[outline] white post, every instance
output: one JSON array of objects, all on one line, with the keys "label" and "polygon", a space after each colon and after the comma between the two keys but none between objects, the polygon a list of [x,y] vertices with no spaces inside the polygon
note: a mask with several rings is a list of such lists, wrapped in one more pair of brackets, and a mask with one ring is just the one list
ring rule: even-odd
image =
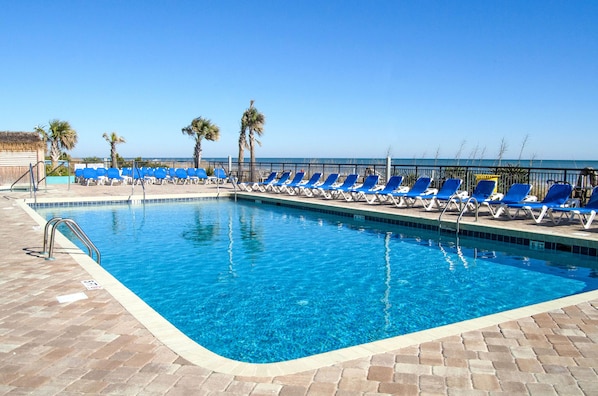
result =
[{"label": "white post", "polygon": [[388,182],[391,176],[391,158],[389,155],[386,159],[386,182]]}]

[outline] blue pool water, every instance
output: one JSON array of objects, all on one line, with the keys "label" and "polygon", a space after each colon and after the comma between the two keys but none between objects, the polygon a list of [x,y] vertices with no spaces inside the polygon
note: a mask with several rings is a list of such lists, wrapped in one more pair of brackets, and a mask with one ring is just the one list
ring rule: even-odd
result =
[{"label": "blue pool water", "polygon": [[532,257],[538,252],[520,250],[507,253],[495,251],[496,245],[483,246],[483,242],[462,241],[458,247],[453,241],[438,241],[435,234],[415,234],[415,230],[319,213],[248,202],[212,200],[168,204],[110,205],[91,207],[37,209],[47,219],[57,216],[74,218],[102,252],[102,266],[178,328],[204,347],[231,359],[256,363],[283,361],[391,337],[545,301],[598,288],[595,261],[553,252],[547,261]]}]

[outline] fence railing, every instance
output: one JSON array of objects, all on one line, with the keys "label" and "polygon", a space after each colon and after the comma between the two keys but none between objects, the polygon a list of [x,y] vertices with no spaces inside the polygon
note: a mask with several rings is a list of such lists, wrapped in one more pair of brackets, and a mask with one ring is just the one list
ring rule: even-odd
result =
[{"label": "fence railing", "polygon": [[[551,184],[561,182],[572,184],[576,189],[576,194],[586,196],[597,183],[597,173],[592,169],[526,167],[517,165],[495,166],[473,166],[469,165],[439,166],[404,164],[393,164],[389,166],[383,163],[323,163],[311,162],[307,163],[287,162],[256,162],[255,167],[255,179],[262,179],[272,172],[290,171],[294,173],[304,171],[308,179],[314,172],[320,172],[325,175],[332,173],[339,173],[341,177],[353,173],[359,174],[362,179],[371,174],[379,174],[383,183],[392,175],[400,175],[404,177],[403,185],[411,186],[419,176],[428,176],[432,178],[434,187],[438,187],[448,178],[455,177],[463,179],[463,189],[472,192],[479,179],[497,179],[497,191],[504,192],[514,183],[530,183],[532,187],[532,193],[542,200]],[[249,164],[244,164],[243,169],[239,170],[237,164],[233,163],[229,173],[247,182],[250,174]],[[209,167],[222,167],[222,163],[208,162]]]},{"label": "fence railing", "polygon": [[[497,191],[504,193],[514,183],[530,183],[532,187],[532,194],[542,199],[553,182],[565,182],[575,186],[574,196],[578,198],[588,198],[592,188],[598,185],[598,177],[596,171],[590,168],[568,168],[528,167],[517,165],[494,166],[466,165],[425,165],[403,164],[388,164],[384,161],[368,163],[337,163],[332,161],[324,162],[313,161],[309,162],[260,162],[255,162],[254,175],[254,181],[259,181],[265,178],[272,172],[290,171],[294,173],[304,171],[308,179],[314,172],[320,172],[325,176],[331,173],[339,173],[342,177],[352,173],[360,174],[361,180],[370,174],[378,174],[384,183],[392,175],[400,175],[404,177],[403,185],[410,186],[419,176],[428,176],[432,178],[434,187],[439,187],[447,178],[456,177],[463,179],[462,189],[472,192],[475,186],[480,179],[488,178],[497,179]],[[250,181],[250,163],[244,162],[240,170],[236,162],[229,163],[221,161],[202,161],[209,173],[216,168],[224,168],[228,174],[236,177],[241,181]],[[185,168],[192,167],[192,161],[162,161],[158,164],[151,161],[145,161],[148,163],[138,162],[138,166],[160,166],[176,168]]]}]

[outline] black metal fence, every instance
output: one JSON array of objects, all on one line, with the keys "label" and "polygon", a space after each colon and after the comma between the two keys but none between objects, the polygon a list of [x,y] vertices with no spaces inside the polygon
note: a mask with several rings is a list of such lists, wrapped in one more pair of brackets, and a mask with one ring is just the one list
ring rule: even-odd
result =
[{"label": "black metal fence", "polygon": [[[497,180],[497,191],[504,193],[514,183],[530,183],[533,187],[531,192],[541,200],[552,183],[568,183],[574,185],[576,197],[583,198],[588,196],[592,188],[598,184],[596,172],[590,168],[579,169],[569,168],[541,168],[513,165],[485,167],[481,166],[458,165],[452,166],[426,166],[402,164],[393,164],[373,163],[369,164],[357,163],[325,163],[311,162],[307,163],[287,162],[256,162],[254,172],[254,179],[262,180],[272,172],[290,171],[294,173],[304,171],[308,179],[314,172],[321,172],[324,176],[333,173],[339,173],[342,177],[352,173],[360,175],[362,179],[371,174],[378,174],[384,183],[392,175],[400,175],[404,177],[403,185],[410,186],[419,176],[428,176],[432,178],[434,187],[439,187],[448,178],[460,178],[464,181],[462,189],[472,192],[479,180],[486,179],[492,179]],[[223,168],[240,180],[249,181],[250,173],[249,164],[245,164],[240,172],[236,163],[231,163],[231,170],[228,163],[216,162],[208,162],[210,168]]]}]

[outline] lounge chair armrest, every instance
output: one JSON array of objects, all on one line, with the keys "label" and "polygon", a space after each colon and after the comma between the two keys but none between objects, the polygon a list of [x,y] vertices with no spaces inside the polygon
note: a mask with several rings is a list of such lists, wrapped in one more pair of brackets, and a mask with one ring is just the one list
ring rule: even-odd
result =
[{"label": "lounge chair armrest", "polygon": [[428,188],[427,191],[426,189],[422,195],[431,195],[439,193],[437,188]]},{"label": "lounge chair armrest", "polygon": [[394,191],[401,193],[405,193],[409,191],[410,189],[410,188],[406,186],[402,186],[400,187],[396,190]]},{"label": "lounge chair armrest", "polygon": [[577,208],[581,206],[580,203],[580,199],[576,198],[570,198],[565,202],[564,207],[568,207]]},{"label": "lounge chair armrest", "polygon": [[524,202],[537,202],[538,200],[537,196],[529,195],[528,196],[527,195],[523,201]]},{"label": "lounge chair armrest", "polygon": [[500,193],[493,193],[489,198],[489,200],[493,201],[498,200],[502,200],[504,198],[504,194]]}]

